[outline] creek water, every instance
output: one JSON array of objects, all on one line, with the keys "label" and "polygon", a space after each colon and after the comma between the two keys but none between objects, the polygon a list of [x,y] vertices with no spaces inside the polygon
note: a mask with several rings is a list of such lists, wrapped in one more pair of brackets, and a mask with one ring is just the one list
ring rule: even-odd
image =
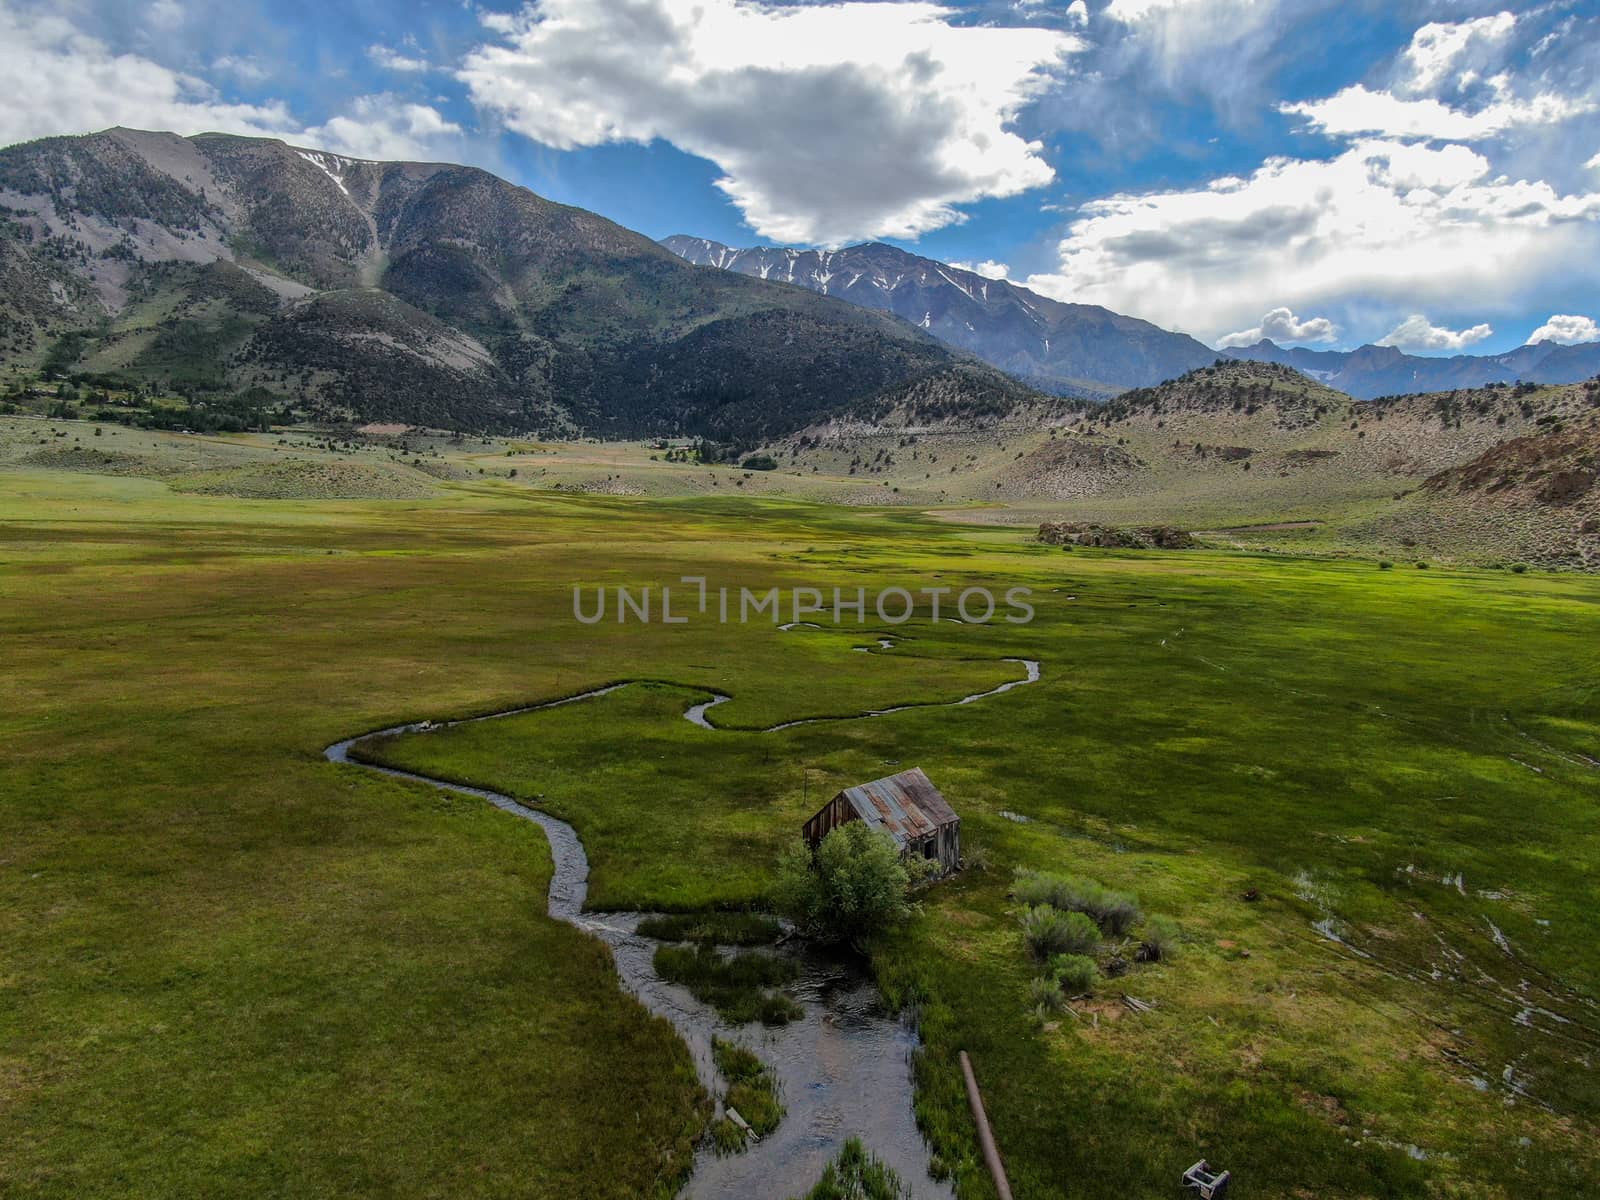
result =
[{"label": "creek water", "polygon": [[[646,913],[585,913],[589,864],[583,844],[571,825],[502,793],[365,762],[350,754],[362,742],[509,716],[590,700],[629,685],[622,683],[553,701],[460,721],[410,723],[349,738],[325,749],[326,759],[479,799],[540,826],[548,840],[554,865],[547,901],[549,915],[607,943],[623,987],[649,1010],[670,1022],[688,1047],[699,1078],[711,1095],[720,1098],[726,1089],[710,1052],[714,1036],[740,1043],[758,1054],[776,1079],[786,1114],[776,1130],[735,1155],[719,1156],[706,1145],[697,1151],[693,1173],[682,1194],[690,1200],[733,1200],[803,1194],[850,1137],[860,1137],[869,1150],[897,1172],[918,1200],[950,1200],[953,1189],[929,1175],[929,1153],[912,1113],[912,1057],[919,1042],[907,1021],[884,1011],[875,988],[858,963],[800,947],[779,950],[799,957],[799,980],[784,990],[801,1005],[802,1017],[780,1028],[732,1027],[683,988],[663,980],[654,970],[654,953],[660,943],[636,932]],[[1033,660],[1007,659],[1025,665],[1025,677],[949,703],[967,704],[1038,680],[1039,664]],[[705,711],[729,697],[718,695],[685,711],[686,720],[710,730]],[[860,715],[868,718],[903,710],[894,707]],[[796,721],[753,732],[771,732],[809,721]]]}]

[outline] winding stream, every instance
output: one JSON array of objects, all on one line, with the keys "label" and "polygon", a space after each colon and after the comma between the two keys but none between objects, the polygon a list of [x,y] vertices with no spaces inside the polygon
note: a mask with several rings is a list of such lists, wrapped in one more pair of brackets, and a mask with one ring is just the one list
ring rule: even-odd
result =
[{"label": "winding stream", "polygon": [[[726,1089],[710,1053],[713,1035],[744,1044],[761,1056],[777,1080],[787,1112],[777,1129],[739,1154],[721,1157],[702,1145],[684,1195],[691,1200],[734,1200],[799,1193],[808,1188],[849,1137],[859,1136],[871,1151],[897,1171],[919,1200],[951,1200],[953,1189],[928,1174],[929,1152],[912,1115],[912,1056],[918,1040],[907,1022],[883,1011],[874,987],[857,966],[798,950],[802,968],[800,981],[786,990],[800,1003],[804,1016],[781,1028],[728,1027],[710,1007],[656,975],[652,958],[659,943],[635,932],[646,913],[584,913],[589,866],[584,846],[572,826],[504,794],[353,759],[350,751],[362,742],[512,716],[594,699],[630,685],[619,683],[563,698],[458,721],[419,721],[359,735],[327,747],[326,759],[479,799],[540,826],[549,841],[554,867],[548,894],[548,914],[602,940],[610,949],[622,986],[653,1013],[669,1020],[687,1045],[702,1085],[718,1099]],[[1025,677],[938,706],[963,706],[1039,680],[1041,664],[1031,659],[1005,659],[1025,666]],[[847,717],[807,718],[744,733],[767,733],[815,722],[871,718],[926,705],[904,705]],[[704,714],[730,697],[719,694],[686,710],[685,718],[701,728],[715,730]]]}]

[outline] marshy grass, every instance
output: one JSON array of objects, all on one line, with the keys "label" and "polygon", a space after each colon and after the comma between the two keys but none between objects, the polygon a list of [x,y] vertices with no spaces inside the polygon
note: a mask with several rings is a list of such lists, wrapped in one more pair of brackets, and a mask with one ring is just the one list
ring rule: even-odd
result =
[{"label": "marshy grass", "polygon": [[762,914],[739,912],[709,912],[660,915],[649,917],[640,922],[637,931],[640,935],[661,941],[744,947],[774,945],[783,935],[783,926],[776,919]]},{"label": "marshy grass", "polygon": [[[775,1078],[756,1054],[744,1047],[721,1038],[714,1038],[712,1049],[717,1069],[729,1083],[724,1102],[727,1108],[736,1110],[757,1136],[763,1137],[775,1130],[785,1114]],[[719,1154],[733,1153],[744,1148],[747,1134],[730,1118],[724,1117],[713,1124],[711,1132],[714,1146]]]},{"label": "marshy grass", "polygon": [[859,1138],[851,1138],[845,1145],[837,1159],[826,1167],[820,1181],[800,1200],[910,1200],[911,1192],[895,1171],[867,1152]]},{"label": "marshy grass", "polygon": [[659,947],[654,957],[654,969],[663,979],[686,987],[696,999],[713,1007],[730,1024],[760,1023],[773,1026],[786,1024],[803,1014],[799,1004],[775,989],[798,977],[799,965],[791,958],[759,953],[735,954],[725,957],[713,946],[701,944],[692,946],[670,945]]}]

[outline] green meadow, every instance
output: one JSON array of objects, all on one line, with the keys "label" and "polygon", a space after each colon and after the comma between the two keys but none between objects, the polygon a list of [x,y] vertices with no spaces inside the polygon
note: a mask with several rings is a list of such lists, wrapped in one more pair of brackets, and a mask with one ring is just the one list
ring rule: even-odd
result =
[{"label": "green meadow", "polygon": [[[1047,549],[1021,529],[966,527],[916,513],[732,496],[645,500],[464,484],[415,500],[257,500],[175,493],[154,479],[18,470],[0,473],[0,586],[5,646],[0,735],[0,1196],[672,1196],[713,1113],[675,1033],[619,991],[604,947],[544,914],[550,855],[539,829],[468,799],[323,760],[329,742],[406,721],[485,714],[622,682],[615,692],[558,708],[408,737],[372,749],[383,761],[516,794],[575,825],[592,860],[591,906],[689,913],[762,909],[779,850],[840,786],[921,765],[959,812],[972,869],[925,892],[918,917],[872,953],[882,990],[921,1024],[916,1113],[963,1200],[989,1197],[955,1057],[969,1050],[1018,1197],[1168,1196],[1198,1157],[1232,1170],[1245,1197],[1572,1197],[1600,1187],[1600,953],[1595,942],[1600,816],[1600,580],[1193,550],[1163,554]],[[577,622],[571,587],[663,585],[687,574],[734,588],[1030,587],[1037,616],[1029,625],[910,622],[782,632],[767,624]],[[1016,867],[1068,872],[1129,892],[1183,930],[1177,956],[1135,968],[1041,1024],[1009,885]],[[959,707],[947,703],[1021,676],[1010,657],[1039,660],[1040,682]],[[724,694],[701,729],[683,711]]]}]

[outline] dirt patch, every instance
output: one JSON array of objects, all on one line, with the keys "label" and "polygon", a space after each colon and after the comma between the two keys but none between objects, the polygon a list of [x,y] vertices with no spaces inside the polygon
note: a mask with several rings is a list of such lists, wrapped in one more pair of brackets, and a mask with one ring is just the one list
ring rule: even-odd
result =
[{"label": "dirt patch", "polygon": [[1335,1125],[1343,1127],[1352,1124],[1350,1114],[1339,1099],[1330,1095],[1301,1090],[1296,1093],[1296,1101],[1306,1111],[1323,1118]]}]

